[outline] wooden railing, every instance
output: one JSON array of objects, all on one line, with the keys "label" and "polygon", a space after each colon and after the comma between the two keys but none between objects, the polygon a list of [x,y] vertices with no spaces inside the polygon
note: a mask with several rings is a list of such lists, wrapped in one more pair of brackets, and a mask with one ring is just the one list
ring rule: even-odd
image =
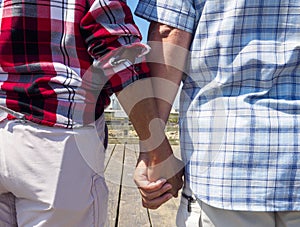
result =
[{"label": "wooden railing", "polygon": [[[109,139],[110,143],[117,144],[121,144],[125,143],[132,144],[137,144],[138,142],[138,138],[136,133],[131,123],[128,119],[127,117],[114,117],[113,113],[106,113],[106,122],[108,126],[109,132]],[[179,145],[178,119],[178,115],[176,114],[171,114],[166,126],[165,132],[169,140],[172,145]]]}]

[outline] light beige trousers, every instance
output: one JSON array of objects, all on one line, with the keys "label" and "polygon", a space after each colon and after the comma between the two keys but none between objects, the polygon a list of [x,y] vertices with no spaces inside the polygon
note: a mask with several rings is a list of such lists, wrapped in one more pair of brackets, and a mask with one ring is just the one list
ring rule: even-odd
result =
[{"label": "light beige trousers", "polygon": [[103,175],[104,157],[104,147],[102,143],[104,136],[104,118],[92,125],[75,130],[46,127],[29,122],[22,122],[18,120],[9,121],[5,120],[0,125],[0,227],[11,227],[15,226],[24,227],[103,227],[107,214],[107,206],[108,192]]},{"label": "light beige trousers", "polygon": [[258,212],[236,211],[225,210],[216,208],[208,205],[198,200],[191,204],[191,212],[188,212],[188,200],[182,197],[178,211],[176,221],[178,227],[245,227],[300,227],[300,211],[286,212]]}]

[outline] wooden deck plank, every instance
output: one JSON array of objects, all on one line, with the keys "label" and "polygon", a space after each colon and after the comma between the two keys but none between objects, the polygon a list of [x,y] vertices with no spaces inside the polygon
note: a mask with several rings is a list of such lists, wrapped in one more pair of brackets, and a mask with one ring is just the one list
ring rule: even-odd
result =
[{"label": "wooden deck plank", "polygon": [[111,158],[114,150],[117,145],[115,144],[108,144],[105,154],[105,159],[104,163],[105,169],[106,169]]},{"label": "wooden deck plank", "polygon": [[[115,227],[118,220],[118,213],[119,197],[121,178],[123,162],[124,149],[124,145],[122,144],[117,144],[113,152],[106,169],[105,170],[105,177],[109,192],[108,205],[108,213],[107,222],[105,226],[106,227]],[[107,158],[109,157],[111,156],[107,156]]]},{"label": "wooden deck plank", "polygon": [[172,227],[176,226],[176,216],[179,204],[179,197],[177,198],[173,198],[167,202],[157,209],[155,210],[149,210],[150,217],[152,225],[152,227]]},{"label": "wooden deck plank", "polygon": [[118,226],[121,227],[150,227],[150,222],[148,214],[147,209],[142,207],[141,198],[138,190],[133,180],[133,176],[137,159],[135,154],[136,148],[131,145],[125,145],[125,150],[124,169],[123,174],[122,189],[120,205],[119,221]]}]

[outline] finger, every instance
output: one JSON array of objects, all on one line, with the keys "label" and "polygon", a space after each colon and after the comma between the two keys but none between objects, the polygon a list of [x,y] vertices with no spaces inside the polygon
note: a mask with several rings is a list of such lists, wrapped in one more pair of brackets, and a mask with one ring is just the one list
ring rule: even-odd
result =
[{"label": "finger", "polygon": [[167,183],[163,186],[163,187],[156,191],[151,191],[151,192],[143,190],[144,189],[140,189],[140,194],[141,192],[142,197],[148,200],[152,200],[161,196],[167,192],[171,190],[172,186],[171,184]]},{"label": "finger", "polygon": [[166,179],[160,179],[154,182],[145,181],[141,181],[137,182],[138,188],[139,188],[146,192],[154,192],[160,190],[167,181]]},{"label": "finger", "polygon": [[172,192],[173,197],[177,198],[178,196],[178,191],[173,194]]},{"label": "finger", "polygon": [[168,183],[172,184],[172,189],[169,191],[167,192],[171,193],[176,199],[178,196],[178,191],[182,188],[183,184],[183,182],[182,178],[175,178],[172,180],[168,181]]},{"label": "finger", "polygon": [[172,194],[168,193],[166,193],[159,197],[151,200],[148,200],[144,198],[143,199],[142,201],[143,207],[151,209],[155,209],[159,208],[162,204],[166,202],[172,198]]},{"label": "finger", "polygon": [[178,193],[179,189],[174,189],[172,188],[171,190],[167,191],[169,193],[173,195],[173,197],[177,198],[178,197]]}]

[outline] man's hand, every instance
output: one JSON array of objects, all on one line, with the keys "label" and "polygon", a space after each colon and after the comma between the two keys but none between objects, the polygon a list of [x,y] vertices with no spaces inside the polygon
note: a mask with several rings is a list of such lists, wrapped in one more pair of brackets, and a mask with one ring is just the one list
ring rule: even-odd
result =
[{"label": "man's hand", "polygon": [[173,197],[171,193],[167,191],[171,190],[172,186],[172,185],[168,183],[167,184],[165,179],[160,179],[154,182],[150,182],[148,178],[148,169],[147,165],[143,159],[140,159],[137,164],[134,176],[135,183],[136,183],[140,191],[142,198],[142,203],[145,208],[156,209],[162,204],[166,202]]},{"label": "man's hand", "polygon": [[183,184],[183,169],[184,165],[183,162],[176,158],[173,154],[170,146],[167,140],[164,140],[161,146],[154,151],[148,152],[141,152],[139,158],[135,172],[134,178],[135,182],[139,188],[141,193],[142,197],[143,206],[147,208],[153,209],[157,208],[174,196],[174,197],[178,197],[178,191],[182,188]]}]

